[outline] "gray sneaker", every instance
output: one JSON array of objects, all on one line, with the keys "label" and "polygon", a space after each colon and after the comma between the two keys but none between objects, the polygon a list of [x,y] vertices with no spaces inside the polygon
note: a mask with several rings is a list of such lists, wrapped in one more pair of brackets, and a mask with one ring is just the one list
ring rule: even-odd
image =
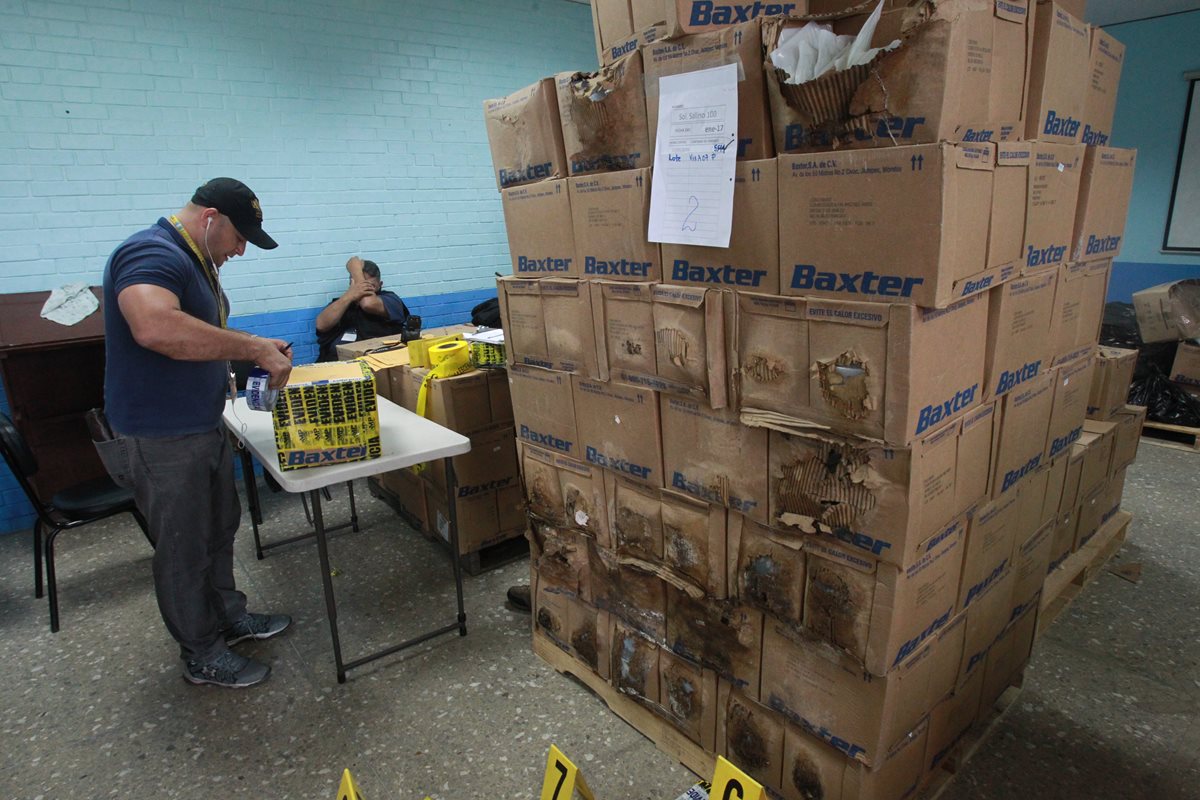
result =
[{"label": "gray sneaker", "polygon": [[231,646],[245,640],[250,639],[262,640],[271,638],[286,630],[290,625],[292,621],[291,617],[286,615],[272,615],[247,612],[244,616],[225,631],[225,641],[227,646]]},{"label": "gray sneaker", "polygon": [[206,662],[186,661],[184,669],[183,678],[193,684],[212,684],[229,688],[244,688],[253,686],[266,680],[271,671],[270,667],[262,663],[236,654],[228,650]]}]

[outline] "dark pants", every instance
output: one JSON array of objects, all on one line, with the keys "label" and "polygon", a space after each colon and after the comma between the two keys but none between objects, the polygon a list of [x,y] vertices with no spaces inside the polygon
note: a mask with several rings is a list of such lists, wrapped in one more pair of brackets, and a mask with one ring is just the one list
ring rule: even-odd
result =
[{"label": "dark pants", "polygon": [[156,547],[152,566],[159,609],[169,632],[180,643],[182,659],[205,661],[225,650],[223,631],[246,612],[246,596],[236,589],[233,571],[233,544],[242,511],[235,487],[231,447],[223,427],[208,433],[159,438],[123,437],[128,465],[127,481],[134,492],[136,504],[146,518]]}]

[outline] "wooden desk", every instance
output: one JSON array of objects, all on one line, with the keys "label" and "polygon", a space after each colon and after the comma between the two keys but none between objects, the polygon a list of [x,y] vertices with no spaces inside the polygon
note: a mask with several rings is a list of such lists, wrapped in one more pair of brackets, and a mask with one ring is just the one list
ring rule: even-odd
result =
[{"label": "wooden desk", "polygon": [[102,406],[105,357],[102,289],[94,286],[92,290],[101,301],[101,308],[75,326],[65,326],[40,318],[40,311],[50,292],[41,292],[0,295],[0,373],[13,419],[37,459],[39,470],[32,481],[40,496],[47,501],[58,491],[70,485],[107,475],[91,441],[84,418],[86,410]]}]

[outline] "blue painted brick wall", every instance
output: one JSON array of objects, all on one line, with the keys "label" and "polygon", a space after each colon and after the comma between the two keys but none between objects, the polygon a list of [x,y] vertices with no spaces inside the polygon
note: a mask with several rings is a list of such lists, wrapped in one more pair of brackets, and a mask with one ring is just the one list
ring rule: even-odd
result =
[{"label": "blue painted brick wall", "polygon": [[[322,306],[346,287],[345,260],[353,253],[379,262],[386,281],[430,327],[464,320],[471,306],[494,291],[492,273],[509,271],[509,255],[482,117],[482,100],[503,95],[558,71],[595,68],[589,7],[569,0],[407,0],[397,3],[380,0],[214,0],[194,5],[165,0],[110,0],[76,3],[0,0],[0,293],[46,290],[71,281],[99,282],[107,254],[129,234],[179,207],[198,184],[215,175],[239,176],[257,192],[278,250],[249,252],[222,270],[238,326],[297,342],[298,361],[316,356],[311,323]],[[0,531],[27,528],[33,518],[6,469],[0,472]]]}]

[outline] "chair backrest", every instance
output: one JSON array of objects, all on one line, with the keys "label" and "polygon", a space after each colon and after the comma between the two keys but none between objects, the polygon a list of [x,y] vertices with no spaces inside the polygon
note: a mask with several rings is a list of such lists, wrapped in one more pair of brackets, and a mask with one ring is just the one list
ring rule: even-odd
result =
[{"label": "chair backrest", "polygon": [[36,459],[10,417],[4,413],[0,413],[0,449],[3,453],[4,458],[10,468],[23,483],[37,473],[38,468]]}]

